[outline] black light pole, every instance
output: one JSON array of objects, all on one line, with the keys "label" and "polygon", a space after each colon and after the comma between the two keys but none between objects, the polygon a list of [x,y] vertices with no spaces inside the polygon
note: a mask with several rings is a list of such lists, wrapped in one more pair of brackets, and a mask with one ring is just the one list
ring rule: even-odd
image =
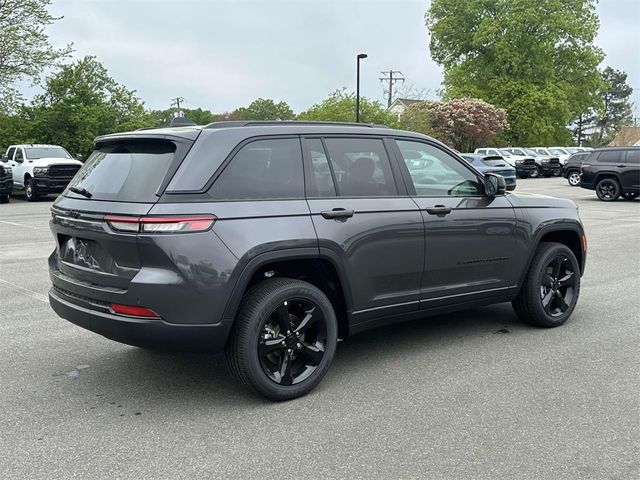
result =
[{"label": "black light pole", "polygon": [[356,98],[356,123],[359,123],[360,119],[360,60],[367,58],[367,54],[362,53],[357,55],[357,75]]}]

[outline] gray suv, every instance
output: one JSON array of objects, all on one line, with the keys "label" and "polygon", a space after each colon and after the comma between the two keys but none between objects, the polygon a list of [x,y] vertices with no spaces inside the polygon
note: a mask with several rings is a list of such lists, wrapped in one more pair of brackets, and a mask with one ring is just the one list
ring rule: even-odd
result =
[{"label": "gray suv", "polygon": [[61,317],[113,340],[146,348],[180,348],[225,352],[231,372],[240,382],[272,400],[286,400],[306,394],[321,381],[333,359],[338,339],[375,327],[488,304],[511,302],[521,320],[546,328],[564,324],[576,305],[586,258],[586,241],[576,205],[568,200],[506,192],[503,177],[478,172],[448,147],[424,135],[360,124],[285,122],[220,122],[212,125],[135,131],[96,138],[94,152],[52,207],[51,228],[57,245],[49,260],[51,282],[50,305]]}]

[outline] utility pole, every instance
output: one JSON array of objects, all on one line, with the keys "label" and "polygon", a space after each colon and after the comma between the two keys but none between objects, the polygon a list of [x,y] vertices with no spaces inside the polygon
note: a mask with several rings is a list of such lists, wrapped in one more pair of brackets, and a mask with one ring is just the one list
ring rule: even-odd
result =
[{"label": "utility pole", "polygon": [[386,76],[379,79],[382,82],[388,82],[388,100],[387,105],[389,109],[393,100],[393,87],[396,82],[400,81],[404,83],[405,79],[402,73],[403,72],[390,70],[388,71],[382,71],[381,73]]},{"label": "utility pole", "polygon": [[177,117],[182,117],[181,103],[184,103],[185,99],[182,97],[178,96],[178,97],[172,99],[171,107],[172,106],[176,106],[177,110]]}]

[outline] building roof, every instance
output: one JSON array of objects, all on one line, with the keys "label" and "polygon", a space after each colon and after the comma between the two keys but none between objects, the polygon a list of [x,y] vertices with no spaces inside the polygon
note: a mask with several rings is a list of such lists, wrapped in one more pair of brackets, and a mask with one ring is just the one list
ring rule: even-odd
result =
[{"label": "building roof", "polygon": [[616,135],[613,140],[609,144],[609,146],[631,146],[640,144],[640,127],[623,127]]}]

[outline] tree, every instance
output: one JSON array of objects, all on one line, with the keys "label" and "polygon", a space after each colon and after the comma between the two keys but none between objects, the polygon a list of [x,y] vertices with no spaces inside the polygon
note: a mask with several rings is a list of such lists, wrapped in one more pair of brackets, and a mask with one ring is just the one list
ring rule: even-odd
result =
[{"label": "tree", "polygon": [[[356,99],[355,94],[342,89],[334,91],[324,100],[320,104],[316,104],[306,111],[298,115],[298,119],[303,120],[332,121],[355,122]],[[398,123],[396,115],[386,110],[379,101],[371,101],[361,96],[360,103],[360,118],[363,123],[372,123],[386,125],[394,128]]]},{"label": "tree", "polygon": [[[199,107],[194,109],[181,108],[184,117],[192,121],[197,125],[205,125],[217,121],[220,115],[215,114],[208,110],[207,111]],[[176,115],[177,110],[174,106],[165,110],[153,110],[149,112],[156,121],[156,126],[169,126]]]},{"label": "tree", "polygon": [[143,103],[136,97],[135,92],[119,84],[109,76],[104,66],[90,55],[72,64],[63,66],[54,74],[47,78],[44,93],[37,95],[30,106],[23,109],[23,115],[29,122],[29,136],[38,142],[64,145],[70,152],[87,154],[91,151],[93,139],[97,136],[114,132],[134,130],[138,128],[154,126],[156,122],[152,115],[145,111]]},{"label": "tree", "polygon": [[280,101],[282,102],[276,103],[270,99],[258,98],[260,99],[255,100],[247,107],[238,108],[236,111],[238,118],[242,120],[291,120],[295,118],[295,114],[286,102]]},{"label": "tree", "polygon": [[59,50],[52,47],[45,32],[45,28],[60,19],[49,14],[47,9],[52,0],[2,0],[0,6],[0,112],[8,112],[15,111],[22,98],[14,86],[17,81],[24,79],[30,79],[36,83],[45,68],[57,65],[60,60],[68,56],[71,51],[71,44]]},{"label": "tree", "polygon": [[444,67],[444,85],[446,98],[477,97],[508,111],[510,126],[506,133],[507,140],[517,145],[550,144],[568,142],[571,134],[566,126],[594,103],[594,98],[601,81],[597,67],[603,57],[602,51],[593,44],[599,23],[595,8],[596,0],[456,0],[433,0],[427,14],[426,21],[431,33],[430,48],[433,59]]},{"label": "tree", "polygon": [[608,66],[602,71],[603,87],[601,92],[602,102],[602,108],[596,122],[598,130],[593,142],[594,146],[601,146],[607,144],[623,126],[629,125],[632,120],[632,105],[629,99],[633,90],[627,83],[627,74],[622,71],[614,69]]},{"label": "tree", "polygon": [[445,143],[462,152],[471,152],[480,146],[488,144],[508,126],[506,113],[504,109],[497,108],[479,99],[468,98],[441,102],[428,101],[416,103],[409,106],[403,114],[400,121],[402,127],[407,129],[434,136]]}]

